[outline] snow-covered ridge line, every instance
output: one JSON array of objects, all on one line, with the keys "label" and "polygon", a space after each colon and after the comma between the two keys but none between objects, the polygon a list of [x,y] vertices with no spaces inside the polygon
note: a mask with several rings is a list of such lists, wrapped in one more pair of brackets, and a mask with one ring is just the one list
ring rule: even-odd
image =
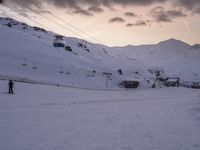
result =
[{"label": "snow-covered ridge line", "polygon": [[200,70],[199,66],[200,62],[200,48],[199,44],[196,44],[192,46],[186,43],[179,40],[174,39],[170,39],[165,41],[160,42],[157,44],[151,45],[131,46],[131,45],[124,47],[115,47],[115,48],[118,52],[128,56],[132,58],[137,58],[139,61],[152,67],[155,67],[162,68],[168,76],[174,76],[179,77],[183,80],[186,81],[195,82],[199,82],[200,80]]}]

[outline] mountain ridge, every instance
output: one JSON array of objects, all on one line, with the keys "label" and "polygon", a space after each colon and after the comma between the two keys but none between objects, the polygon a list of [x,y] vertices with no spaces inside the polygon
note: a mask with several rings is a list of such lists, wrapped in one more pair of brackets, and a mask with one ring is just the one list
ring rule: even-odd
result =
[{"label": "mountain ridge", "polygon": [[[26,69],[18,66],[14,68],[10,66],[14,71],[10,71],[9,67],[0,67],[1,73],[5,75],[12,74],[32,79],[42,80],[46,80],[53,82],[72,86],[73,85],[85,87],[96,87],[101,88],[105,86],[105,84],[101,84],[105,81],[105,76],[102,76],[103,72],[109,72],[113,74],[113,78],[111,82],[111,88],[118,87],[119,83],[124,80],[139,80],[143,83],[143,87],[148,86],[147,81],[153,80],[154,76],[147,71],[151,68],[159,68],[166,71],[165,72],[167,76],[177,76],[186,81],[195,81],[200,79],[200,71],[199,67],[200,61],[200,48],[199,44],[192,45],[192,46],[182,41],[172,38],[165,41],[158,42],[158,44],[154,44],[134,46],[130,45],[123,47],[110,47],[100,44],[90,43],[85,40],[72,37],[65,37],[38,27],[32,27],[24,23],[8,18],[0,18],[0,39],[2,43],[0,46],[0,51],[2,58],[1,62],[5,65],[9,59],[14,58],[16,62],[12,65],[19,64],[25,64],[34,68],[44,68],[38,72],[32,70],[26,71]],[[61,37],[65,44],[65,47],[54,47],[54,42],[57,37]],[[60,74],[73,74],[73,76],[68,75],[67,79],[63,75],[60,79]],[[119,74],[118,70],[122,70],[123,75]],[[91,81],[91,76],[95,77]],[[54,71],[53,75],[50,74]]]},{"label": "mountain ridge", "polygon": [[198,67],[200,63],[200,45],[198,44],[192,45],[192,46],[186,43],[179,40],[174,39],[170,39],[168,40],[159,42],[158,44],[148,45],[136,46],[116,47],[115,48],[118,52],[122,53],[127,56],[131,58],[136,58],[141,62],[150,66],[157,66],[164,69],[168,76],[178,76],[184,79],[185,80],[194,81],[198,81],[200,78],[200,68]]},{"label": "mountain ridge", "polygon": [[[66,37],[50,32],[38,27],[32,27],[12,19],[6,18],[5,19],[1,18],[0,21],[0,61],[2,65],[0,67],[1,73],[0,75],[12,76],[45,82],[49,82],[59,84],[79,87],[96,88],[105,88],[106,76],[102,73],[108,72],[112,74],[112,77],[109,82],[109,88],[119,88],[119,83],[124,80],[128,79],[135,80],[141,80],[141,87],[147,86],[147,81],[146,76],[150,77],[148,70],[143,64],[133,59],[129,60],[126,56],[111,50],[107,46],[90,43],[84,40],[72,37]],[[58,43],[59,47],[56,46],[55,41],[59,41],[63,43]],[[118,70],[122,70],[123,74],[120,74]]]}]

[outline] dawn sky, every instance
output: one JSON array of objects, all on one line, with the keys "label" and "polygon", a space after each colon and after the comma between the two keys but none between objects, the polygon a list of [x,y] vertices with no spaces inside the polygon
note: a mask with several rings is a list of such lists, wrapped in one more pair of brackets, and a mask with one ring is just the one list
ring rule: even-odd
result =
[{"label": "dawn sky", "polygon": [[[200,43],[200,0],[0,0],[0,16],[5,16],[14,18],[27,23],[31,25],[44,27],[54,32],[67,36],[73,36],[97,43],[104,44],[111,46],[148,44],[155,43],[171,38],[175,38],[186,42],[190,44]],[[90,37],[96,38],[96,41],[90,38]]]}]

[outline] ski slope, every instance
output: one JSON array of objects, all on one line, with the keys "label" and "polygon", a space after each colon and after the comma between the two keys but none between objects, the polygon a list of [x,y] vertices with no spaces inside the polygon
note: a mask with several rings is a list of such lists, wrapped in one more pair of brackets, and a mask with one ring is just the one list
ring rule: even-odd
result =
[{"label": "ski slope", "polygon": [[200,150],[200,97],[199,90],[180,88],[168,88],[156,89],[134,90],[121,91],[89,90],[79,89],[20,83],[15,82],[14,89],[15,95],[10,95],[6,94],[7,90],[7,81],[0,81],[0,149],[5,150],[63,150],[67,149],[72,150],[187,150]]},{"label": "ski slope", "polygon": [[[105,82],[106,78],[102,73],[107,72],[112,73],[112,77],[109,81],[109,88],[119,88],[119,83],[123,80],[131,79],[141,81],[140,87],[148,87],[147,77],[151,77],[150,73],[146,70],[148,70],[143,64],[138,62],[135,60],[131,60],[127,57],[116,52],[110,51],[110,48],[102,45],[94,44],[88,42],[80,39],[69,37],[63,37],[63,41],[66,46],[70,47],[72,51],[68,51],[63,47],[54,47],[53,45],[56,34],[39,28],[29,26],[25,24],[9,18],[0,18],[0,68],[0,76],[8,76],[17,78],[21,78],[38,81],[47,82],[55,84],[60,84],[68,86],[81,87],[97,89],[105,88]],[[118,69],[122,69],[123,75],[119,75]]]}]

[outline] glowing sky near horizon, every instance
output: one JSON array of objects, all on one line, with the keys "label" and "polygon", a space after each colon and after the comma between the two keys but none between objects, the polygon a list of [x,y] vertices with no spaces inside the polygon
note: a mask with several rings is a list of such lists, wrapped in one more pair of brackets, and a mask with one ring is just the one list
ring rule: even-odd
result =
[{"label": "glowing sky near horizon", "polygon": [[[97,43],[90,38],[49,14],[50,13],[62,19],[98,40],[100,44],[103,44],[111,46],[132,45],[151,44],[171,38],[175,38],[186,42],[190,44],[200,43],[200,0],[56,0],[3,0],[5,1],[0,0],[3,4],[0,5],[0,15],[14,18],[18,20],[23,21],[31,25],[40,26],[40,25],[30,20],[30,18],[40,23],[52,31],[59,34],[81,38],[93,42]],[[68,29],[80,34],[78,35],[73,33],[26,8],[30,8],[37,11],[60,24]],[[37,7],[33,4],[37,4],[40,8]],[[11,8],[12,10],[8,9],[7,7]]]}]

